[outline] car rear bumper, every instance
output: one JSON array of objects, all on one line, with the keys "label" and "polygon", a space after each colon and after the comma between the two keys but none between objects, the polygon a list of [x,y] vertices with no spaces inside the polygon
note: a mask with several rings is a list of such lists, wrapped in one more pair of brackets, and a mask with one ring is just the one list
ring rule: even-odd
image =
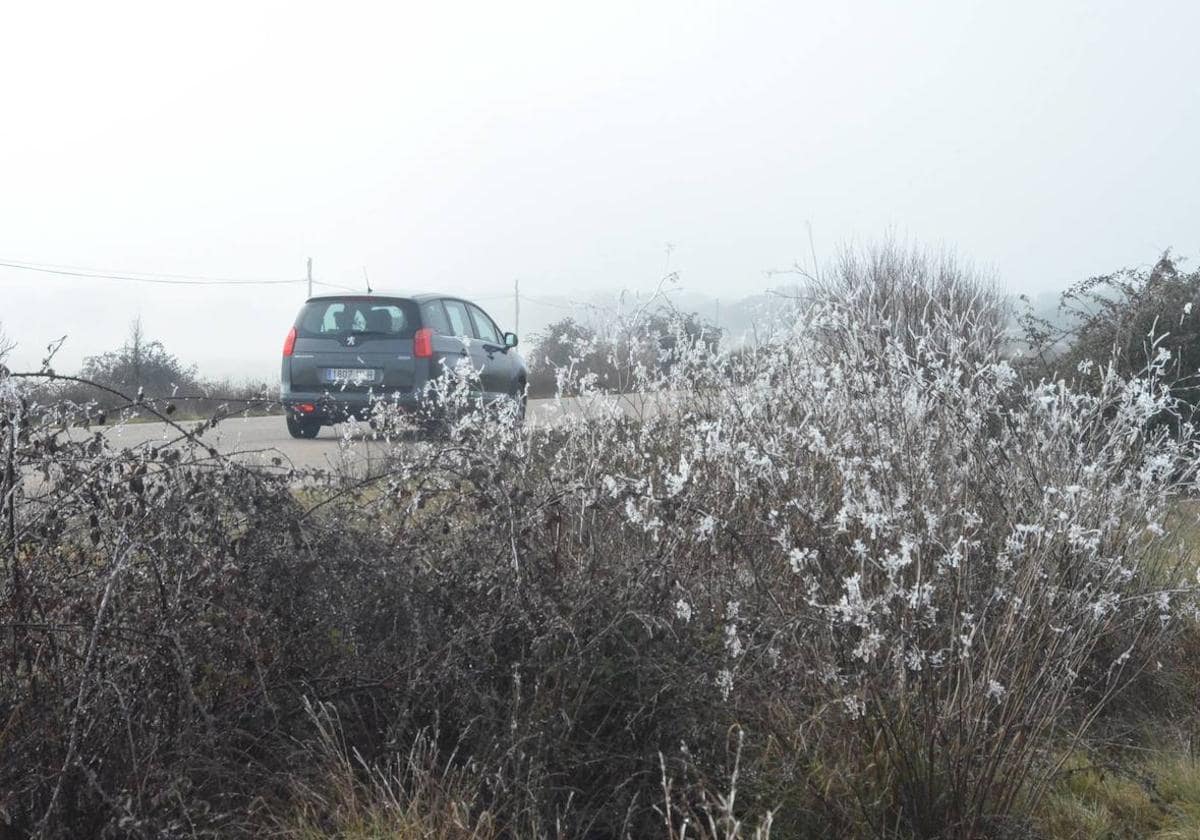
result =
[{"label": "car rear bumper", "polygon": [[412,413],[420,410],[421,404],[417,396],[409,392],[391,392],[382,394],[361,392],[303,392],[291,391],[282,395],[281,402],[289,414],[298,418],[328,424],[341,422],[351,418],[367,419],[377,406],[395,407],[401,411]]}]

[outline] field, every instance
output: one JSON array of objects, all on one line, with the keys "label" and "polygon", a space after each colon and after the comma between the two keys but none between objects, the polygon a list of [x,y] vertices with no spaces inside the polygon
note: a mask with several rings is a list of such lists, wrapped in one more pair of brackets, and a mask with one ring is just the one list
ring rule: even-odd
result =
[{"label": "field", "polygon": [[467,410],[468,383],[446,383],[442,402],[464,408],[444,436],[415,443],[402,421],[382,409],[366,431],[377,454],[369,472],[247,463],[212,443],[213,428],[172,423],[166,401],[133,400],[171,432],[123,447],[92,425],[87,405],[30,403],[27,378],[3,378],[3,661],[0,670],[0,832],[14,837],[803,838],[1200,837],[1200,772],[1192,756],[1197,719],[1195,436],[1160,361],[1132,374],[1106,373],[1090,385],[1030,376],[1013,356],[1001,299],[946,264],[894,253],[848,263],[807,299],[781,302],[782,322],[756,345],[725,352],[678,332],[667,356],[661,343],[613,342],[608,359],[638,403],[598,393],[584,368],[563,370],[557,385],[584,406],[554,422],[521,427],[499,409]]}]

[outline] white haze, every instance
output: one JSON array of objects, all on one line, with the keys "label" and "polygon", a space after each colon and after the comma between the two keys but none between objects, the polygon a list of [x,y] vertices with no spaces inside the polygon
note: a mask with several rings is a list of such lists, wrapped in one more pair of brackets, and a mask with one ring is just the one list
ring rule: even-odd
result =
[{"label": "white haze", "polygon": [[[811,260],[807,221],[820,259],[842,244],[893,235],[955,249],[1017,291],[1040,292],[1098,272],[1150,261],[1166,246],[1186,255],[1200,250],[1200,115],[1197,106],[1200,12],[1194,3],[1025,2],[1021,3],[740,2],[477,3],[7,3],[0,16],[0,260],[218,277],[299,279],[310,255],[320,281],[359,286],[365,266],[376,287],[439,288],[478,297],[509,327],[513,279],[528,296],[559,304],[616,289],[648,291],[669,267],[690,293],[730,302],[774,284],[766,272]],[[18,344],[16,366],[36,365],[48,340],[67,333],[60,368],[120,344],[134,315],[172,351],[210,375],[273,377],[284,332],[303,294],[303,286],[178,287],[0,270],[0,324]],[[568,311],[527,303],[525,323]]]}]

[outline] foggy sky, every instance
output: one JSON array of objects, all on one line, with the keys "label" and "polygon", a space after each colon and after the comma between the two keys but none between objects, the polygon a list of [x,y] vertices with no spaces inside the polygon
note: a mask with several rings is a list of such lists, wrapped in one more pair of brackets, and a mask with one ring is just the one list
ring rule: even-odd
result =
[{"label": "foggy sky", "polygon": [[[613,288],[650,289],[668,268],[688,290],[732,300],[774,284],[764,272],[811,260],[806,222],[811,220],[818,259],[828,259],[839,245],[893,236],[957,250],[1016,291],[1050,290],[1094,273],[1151,262],[1165,248],[1200,255],[1199,5],[1192,3],[613,2],[596,3],[6,3],[0,15],[0,260],[75,265],[111,271],[299,280],[311,255],[318,279],[358,287],[365,265],[375,287],[442,289],[482,298],[507,329],[513,278],[531,295],[580,297]],[[15,366],[35,365],[47,340],[69,334],[59,367],[119,345],[134,315],[173,352],[212,375],[274,377],[282,339],[304,294],[303,285],[183,288],[0,270],[0,325],[19,344]]]}]

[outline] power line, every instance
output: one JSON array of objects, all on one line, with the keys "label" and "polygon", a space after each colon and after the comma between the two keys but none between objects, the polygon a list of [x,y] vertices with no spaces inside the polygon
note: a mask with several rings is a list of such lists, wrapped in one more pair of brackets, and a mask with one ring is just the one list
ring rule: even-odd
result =
[{"label": "power line", "polygon": [[[31,263],[9,260],[0,260],[0,267],[60,276],[135,282],[163,285],[196,286],[220,285],[225,286],[246,286],[308,284],[310,289],[314,286],[319,286],[353,292],[361,292],[358,288],[312,279],[310,273],[305,277],[291,280],[281,279],[248,279],[132,271],[117,272],[79,266],[42,263]],[[544,306],[566,310],[575,310],[579,306],[532,297],[515,291],[517,299]],[[472,298],[479,301],[487,301],[509,298],[505,293]]]},{"label": "power line", "polygon": [[215,278],[191,275],[178,275],[131,272],[120,273],[73,266],[56,266],[49,264],[34,264],[11,261],[0,261],[0,266],[20,270],[62,276],[137,282],[166,285],[181,285],[194,286],[217,285],[231,286],[250,285],[280,285],[301,283],[305,280]]},{"label": "power line", "polygon": [[523,294],[518,297],[526,301],[540,305],[552,307],[567,310],[573,310],[578,308],[577,306],[549,301],[531,297]]},{"label": "power line", "polygon": [[361,293],[361,290],[356,288],[327,282],[314,280],[311,285],[318,286],[322,286],[357,293]]}]

